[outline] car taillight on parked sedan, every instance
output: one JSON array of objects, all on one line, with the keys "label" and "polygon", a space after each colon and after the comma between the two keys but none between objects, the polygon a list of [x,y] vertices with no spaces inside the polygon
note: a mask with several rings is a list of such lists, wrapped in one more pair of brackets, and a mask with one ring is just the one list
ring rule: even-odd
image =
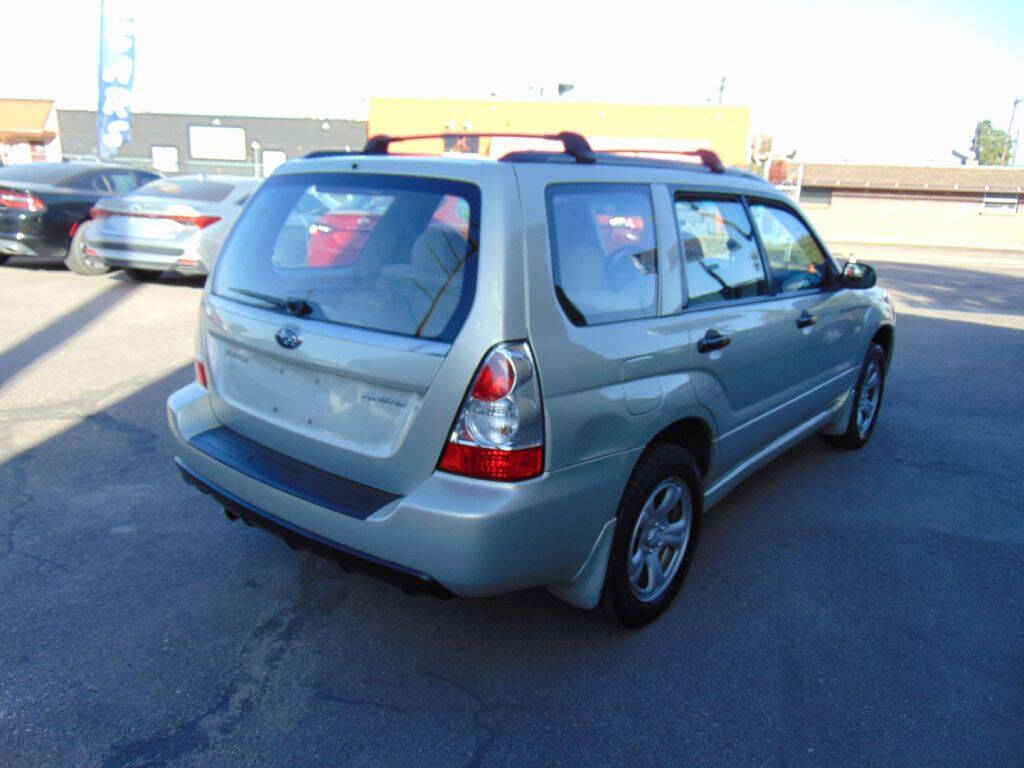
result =
[{"label": "car taillight on parked sedan", "polygon": [[5,188],[0,188],[0,207],[37,212],[45,211],[46,207],[42,200],[33,194]]},{"label": "car taillight on parked sedan", "polygon": [[165,214],[159,213],[112,211],[94,205],[90,212],[90,216],[93,220],[117,215],[140,218],[163,219],[172,221],[185,226],[195,226],[199,229],[203,229],[221,220],[220,216],[213,215]]},{"label": "car taillight on parked sedan", "polygon": [[526,342],[499,344],[488,353],[476,374],[472,387],[464,400],[438,465],[439,470],[490,480],[507,481],[523,480],[540,475],[543,470],[543,452],[544,438],[541,393],[531,352]]}]

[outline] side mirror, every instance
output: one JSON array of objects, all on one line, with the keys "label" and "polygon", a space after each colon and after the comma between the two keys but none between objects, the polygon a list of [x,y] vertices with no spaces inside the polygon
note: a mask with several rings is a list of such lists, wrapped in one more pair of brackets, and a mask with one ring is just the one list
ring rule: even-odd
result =
[{"label": "side mirror", "polygon": [[842,286],[853,289],[865,289],[873,287],[877,281],[877,273],[875,269],[869,265],[864,264],[857,262],[849,262],[843,267],[842,274]]}]

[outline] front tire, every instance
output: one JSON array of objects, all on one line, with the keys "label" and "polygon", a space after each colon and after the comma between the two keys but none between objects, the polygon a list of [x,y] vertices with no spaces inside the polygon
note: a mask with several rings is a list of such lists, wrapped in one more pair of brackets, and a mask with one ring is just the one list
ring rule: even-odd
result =
[{"label": "front tire", "polygon": [[0,266],[4,265],[8,260],[9,260],[10,256],[6,254],[0,254]]},{"label": "front tire", "polygon": [[831,445],[853,450],[861,448],[868,442],[876,426],[881,408],[884,389],[886,370],[884,349],[878,343],[872,343],[869,348],[860,373],[857,384],[852,395],[853,400],[846,430],[842,435],[831,435],[823,434],[822,438]]},{"label": "front tire", "polygon": [[79,225],[72,239],[67,256],[63,261],[69,270],[77,274],[91,276],[109,273],[111,267],[95,257],[90,257],[85,251],[84,235],[90,224],[87,220]]},{"label": "front tire", "polygon": [[637,628],[654,621],[665,611],[679,590],[692,561],[698,538],[702,508],[702,484],[696,462],[687,450],[672,444],[656,443],[644,454],[631,475],[617,512],[617,520],[601,602],[606,613],[626,627]]}]

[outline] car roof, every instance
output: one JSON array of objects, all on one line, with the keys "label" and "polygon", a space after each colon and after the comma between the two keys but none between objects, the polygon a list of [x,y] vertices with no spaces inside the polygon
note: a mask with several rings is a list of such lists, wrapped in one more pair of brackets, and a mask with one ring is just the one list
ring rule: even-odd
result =
[{"label": "car roof", "polygon": [[272,176],[307,172],[378,173],[446,177],[472,181],[477,178],[491,177],[502,169],[516,168],[527,173],[533,168],[546,169],[545,176],[565,176],[566,181],[612,180],[618,170],[634,184],[638,181],[686,186],[732,194],[749,194],[789,201],[787,197],[759,176],[741,169],[726,169],[722,172],[715,172],[697,163],[657,158],[616,155],[597,152],[593,163],[577,163],[573,157],[559,152],[520,151],[497,159],[471,154],[420,155],[406,154],[317,153],[312,157],[290,160],[278,167]]}]

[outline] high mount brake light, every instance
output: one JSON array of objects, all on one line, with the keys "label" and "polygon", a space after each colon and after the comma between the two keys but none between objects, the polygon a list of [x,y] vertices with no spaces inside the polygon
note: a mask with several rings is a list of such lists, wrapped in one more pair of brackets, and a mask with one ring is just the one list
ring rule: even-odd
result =
[{"label": "high mount brake light", "polygon": [[499,481],[516,481],[538,476],[543,472],[544,435],[541,393],[531,352],[526,342],[499,344],[486,355],[462,404],[438,465],[440,470],[478,478]]}]

